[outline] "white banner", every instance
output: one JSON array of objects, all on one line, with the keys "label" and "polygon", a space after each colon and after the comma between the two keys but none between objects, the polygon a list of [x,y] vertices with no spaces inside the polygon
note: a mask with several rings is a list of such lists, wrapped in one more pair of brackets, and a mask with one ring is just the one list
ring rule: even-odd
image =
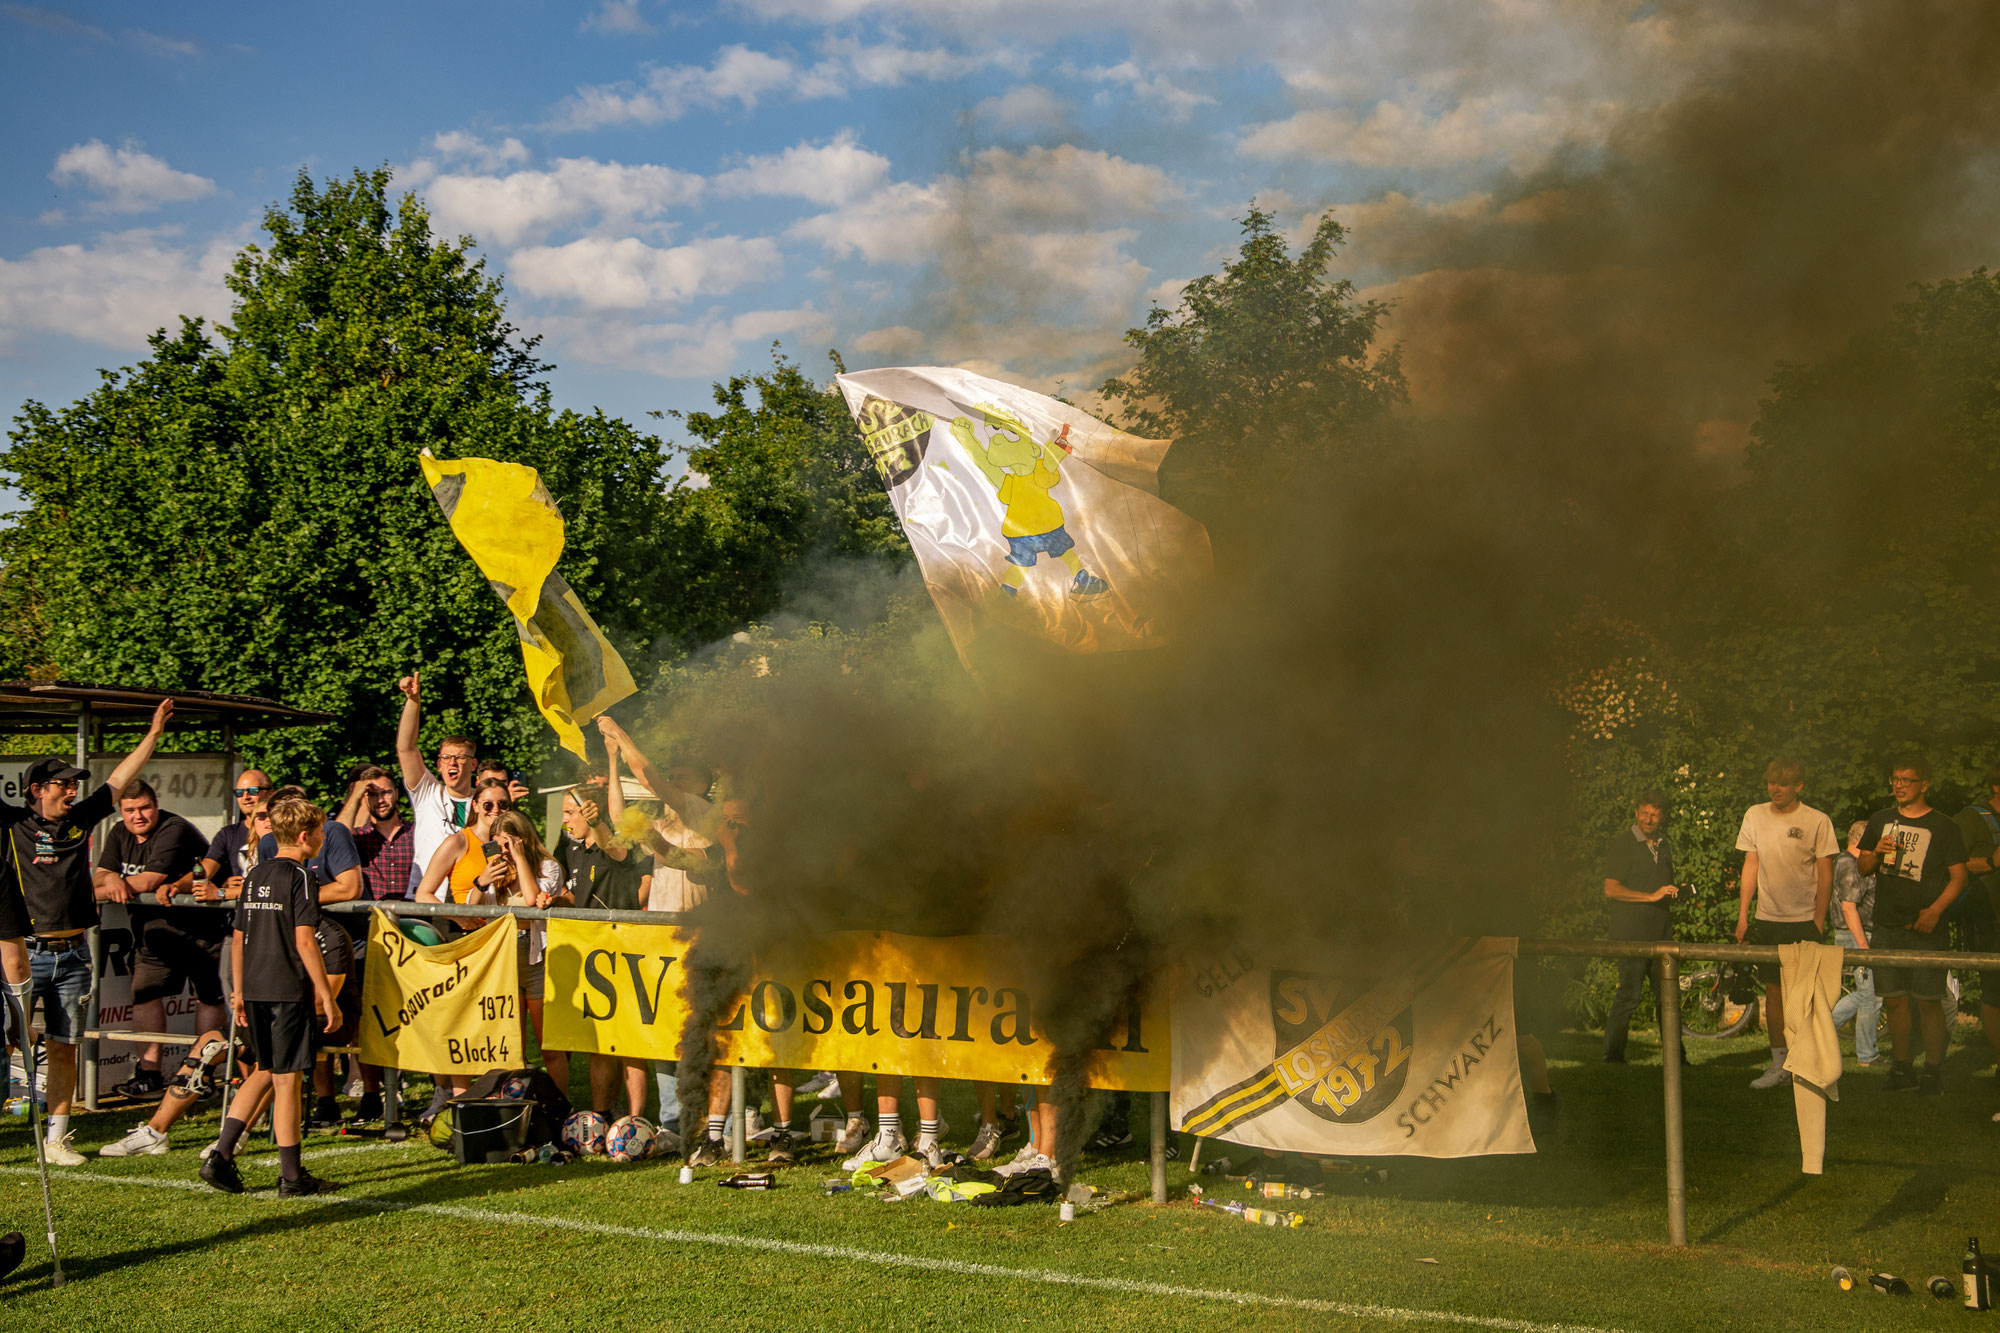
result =
[{"label": "white banner", "polygon": [[1534,1152],[1519,1072],[1512,994],[1515,940],[1457,939],[1418,955],[1374,956],[1328,971],[1294,970],[1234,954],[1184,965],[1172,1008],[1173,1083],[1170,1122],[1179,1130],[1272,1150],[1355,1156],[1408,1155],[1442,1157]]},{"label": "white banner", "polygon": [[1156,472],[1170,444],[1129,435],[1044,395],[956,368],[920,367],[842,374],[836,379],[873,458],[947,628],[961,651],[989,623],[1028,631],[1078,653],[1150,647],[1170,637],[1176,606],[1208,578],[1212,569],[1207,530],[1158,496]]}]

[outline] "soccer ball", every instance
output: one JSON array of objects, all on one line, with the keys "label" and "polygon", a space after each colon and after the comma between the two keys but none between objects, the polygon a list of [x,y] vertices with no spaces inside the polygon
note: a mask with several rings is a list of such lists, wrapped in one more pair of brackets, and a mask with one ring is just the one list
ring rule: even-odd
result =
[{"label": "soccer ball", "polygon": [[586,1111],[573,1114],[564,1124],[561,1137],[565,1147],[578,1155],[599,1155],[605,1152],[607,1127],[603,1117],[593,1112]]},{"label": "soccer ball", "polygon": [[604,1148],[613,1161],[624,1163],[641,1161],[652,1155],[655,1129],[645,1118],[636,1116],[627,1116],[614,1122],[605,1137]]},{"label": "soccer ball", "polygon": [[518,1074],[509,1077],[502,1082],[497,1091],[497,1095],[502,1098],[519,1100],[528,1096],[532,1084],[527,1076]]}]

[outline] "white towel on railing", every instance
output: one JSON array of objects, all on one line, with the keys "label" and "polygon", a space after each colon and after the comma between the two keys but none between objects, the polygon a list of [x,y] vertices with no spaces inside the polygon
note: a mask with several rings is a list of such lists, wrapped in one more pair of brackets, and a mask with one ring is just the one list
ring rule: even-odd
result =
[{"label": "white towel on railing", "polygon": [[1802,1154],[1803,1173],[1822,1174],[1828,1100],[1838,1101],[1837,1083],[1842,1070],[1842,1056],[1831,1014],[1839,992],[1843,949],[1806,941],[1779,945],[1785,1023],[1786,1069],[1791,1075]]}]

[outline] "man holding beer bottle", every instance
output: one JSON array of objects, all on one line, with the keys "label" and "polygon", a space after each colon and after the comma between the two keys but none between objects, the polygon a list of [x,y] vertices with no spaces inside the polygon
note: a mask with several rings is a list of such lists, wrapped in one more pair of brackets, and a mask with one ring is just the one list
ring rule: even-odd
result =
[{"label": "man holding beer bottle", "polygon": [[[1942,951],[1949,942],[1939,927],[1945,910],[1966,889],[1967,871],[1963,838],[1955,822],[1927,804],[1931,770],[1922,756],[1910,754],[1893,761],[1891,781],[1894,806],[1873,813],[1862,836],[1856,858],[1861,874],[1876,876],[1874,949]],[[1890,1092],[1916,1088],[1925,1095],[1942,1095],[1942,1069],[1948,1045],[1942,1003],[1945,992],[1945,969],[1877,966],[1876,987],[1888,1013],[1893,1062],[1888,1084]],[[1926,1052],[1926,1066],[1920,1081],[1914,1071],[1910,1001],[1915,998]]]}]

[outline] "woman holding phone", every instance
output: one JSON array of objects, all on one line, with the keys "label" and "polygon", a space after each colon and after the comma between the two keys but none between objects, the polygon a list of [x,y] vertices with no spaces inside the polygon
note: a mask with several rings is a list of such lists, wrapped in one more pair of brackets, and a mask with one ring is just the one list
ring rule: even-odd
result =
[{"label": "woman holding phone", "polygon": [[[519,811],[508,811],[498,818],[493,836],[500,855],[513,868],[513,888],[504,901],[510,906],[542,909],[573,904],[560,863],[546,852],[531,822]],[[542,1047],[542,1012],[545,989],[544,947],[546,931],[543,921],[522,922],[517,930],[517,959],[522,1013],[531,1026],[546,1069],[560,1087],[568,1087],[568,1053]]]}]

